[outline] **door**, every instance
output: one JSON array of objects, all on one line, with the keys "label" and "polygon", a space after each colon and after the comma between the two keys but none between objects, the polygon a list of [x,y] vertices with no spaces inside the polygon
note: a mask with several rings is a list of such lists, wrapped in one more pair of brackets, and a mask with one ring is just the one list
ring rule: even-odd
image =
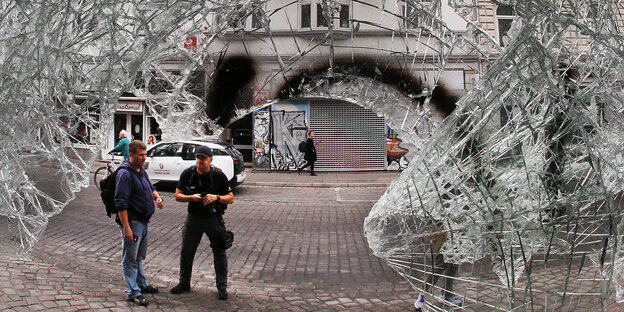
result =
[{"label": "door", "polygon": [[116,113],[114,116],[114,143],[113,147],[117,145],[120,142],[119,133],[122,129],[127,131],[128,114],[124,113]]},{"label": "door", "polygon": [[114,116],[114,147],[119,143],[119,132],[122,130],[126,130],[129,135],[127,139],[134,140],[143,140],[143,117],[142,115],[127,113],[116,113]]},{"label": "door", "polygon": [[252,129],[253,121],[252,114],[247,114],[247,115],[231,124],[232,138],[233,145],[243,156],[245,162],[252,162],[253,138],[253,134]]},{"label": "door", "polygon": [[223,149],[212,147],[213,155],[213,165],[218,168],[221,169],[226,176],[229,182],[234,176],[234,166],[232,157]]},{"label": "door", "polygon": [[129,126],[130,132],[132,136],[133,140],[140,140],[144,141],[143,134],[143,116],[141,115],[132,114],[130,118],[131,123]]},{"label": "door", "polygon": [[378,116],[370,110],[355,104],[342,101],[329,100],[323,101],[310,101],[309,117],[310,121],[310,129],[314,131],[318,157],[314,170],[328,171],[386,170],[387,164],[386,127],[384,118]]},{"label": "door", "polygon": [[[213,157],[212,165],[222,170],[228,179],[228,181],[232,179],[234,175],[233,159],[225,150],[215,146],[208,146],[212,149]],[[182,170],[191,166],[195,164],[195,159],[194,154],[196,149],[198,145],[189,143],[185,143],[183,148],[185,157],[183,157],[184,163]]]},{"label": "door", "polygon": [[161,144],[155,147],[148,152],[148,159],[149,165],[147,165],[147,169],[150,179],[160,181],[178,181],[181,172],[184,168],[183,151],[183,143],[164,143],[166,144]]}]

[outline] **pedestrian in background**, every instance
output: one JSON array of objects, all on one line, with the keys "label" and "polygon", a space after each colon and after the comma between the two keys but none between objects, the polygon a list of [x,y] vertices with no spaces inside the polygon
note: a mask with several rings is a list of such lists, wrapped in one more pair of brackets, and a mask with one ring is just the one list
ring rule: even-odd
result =
[{"label": "pedestrian in background", "polygon": [[187,210],[187,216],[182,233],[182,243],[180,257],[180,277],[178,285],[171,289],[171,294],[178,294],[189,292],[194,258],[197,248],[204,234],[208,236],[213,253],[218,298],[225,301],[228,297],[227,286],[227,279],[228,267],[226,251],[226,231],[223,219],[223,214],[228,204],[233,204],[234,198],[227,177],[220,169],[211,165],[213,158],[212,150],[205,146],[198,146],[195,152],[196,165],[185,169],[181,174],[175,193],[176,202],[189,202]]},{"label": "pedestrian in background", "polygon": [[127,133],[126,130],[121,130],[119,133],[120,142],[111,150],[107,153],[110,154],[116,152],[121,152],[124,158],[124,160],[128,160],[130,158],[129,151],[129,147],[130,141],[127,137]]},{"label": "pedestrian in background", "polygon": [[298,169],[298,174],[300,174],[304,168],[309,167],[311,172],[311,176],[316,176],[314,169],[314,164],[317,159],[316,146],[314,142],[314,131],[310,130],[308,133],[308,137],[306,143],[306,150],[304,154],[304,160],[306,160],[306,164]]},{"label": "pedestrian in background", "polygon": [[150,181],[148,176],[143,167],[147,156],[146,146],[143,142],[136,140],[129,144],[129,160],[122,162],[116,176],[115,205],[118,211],[116,220],[120,226],[122,237],[122,269],[127,285],[125,293],[127,300],[146,307],[149,303],[142,293],[157,293],[159,289],[148,284],[145,277],[142,262],[146,257],[148,242],[148,223],[154,212],[154,200],[161,210],[164,206],[163,201]]},{"label": "pedestrian in background", "polygon": [[[428,239],[430,248],[429,252],[432,256],[431,271],[427,273],[427,277],[425,283],[425,292],[435,293],[433,291],[436,287],[436,283],[440,277],[444,277],[444,300],[454,306],[462,306],[462,300],[456,298],[455,294],[453,291],[453,284],[457,277],[459,266],[453,263],[448,263],[444,261],[444,255],[440,252],[443,245],[447,239],[447,233],[445,232],[441,221],[436,221],[429,227],[430,235]],[[420,293],[415,303],[416,310],[419,311],[424,306],[425,300],[424,294]]]}]

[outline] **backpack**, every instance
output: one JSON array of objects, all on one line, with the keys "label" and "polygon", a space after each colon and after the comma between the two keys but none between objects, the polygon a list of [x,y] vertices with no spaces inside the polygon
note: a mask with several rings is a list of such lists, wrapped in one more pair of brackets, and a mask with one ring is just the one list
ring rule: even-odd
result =
[{"label": "backpack", "polygon": [[301,141],[298,146],[298,150],[301,152],[307,152],[307,142],[305,141]]},{"label": "backpack", "polygon": [[106,210],[107,216],[110,218],[112,214],[117,214],[117,210],[115,206],[114,199],[116,187],[116,175],[119,170],[123,169],[127,170],[127,168],[121,167],[116,170],[116,171],[111,173],[104,179],[100,181],[100,188],[101,192],[100,194]]}]

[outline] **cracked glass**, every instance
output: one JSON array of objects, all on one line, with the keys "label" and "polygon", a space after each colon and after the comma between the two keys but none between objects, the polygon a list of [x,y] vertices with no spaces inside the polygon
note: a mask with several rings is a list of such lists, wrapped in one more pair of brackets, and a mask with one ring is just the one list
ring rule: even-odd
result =
[{"label": "cracked glass", "polygon": [[[468,309],[573,309],[577,302],[590,302],[592,309],[605,310],[612,301],[624,302],[621,201],[623,159],[622,102],[624,4],[616,0],[592,1],[381,0],[215,1],[83,1],[6,1],[1,3],[0,60],[3,145],[0,149],[0,238],[3,253],[27,257],[46,227],[47,222],[93,180],[89,170],[121,128],[115,112],[141,110],[138,128],[128,129],[136,139],[148,140],[158,130],[158,139],[171,140],[221,136],[233,121],[253,115],[254,167],[273,169],[277,164],[271,159],[270,124],[273,104],[310,99],[328,99],[360,105],[383,118],[393,136],[410,145],[410,158],[396,165],[404,170],[370,211],[363,228],[373,253],[383,258],[425,298],[424,304],[432,309],[451,309],[457,299]],[[298,152],[285,149],[295,160]],[[556,282],[556,292],[545,286]],[[294,134],[302,127],[294,123]]]}]

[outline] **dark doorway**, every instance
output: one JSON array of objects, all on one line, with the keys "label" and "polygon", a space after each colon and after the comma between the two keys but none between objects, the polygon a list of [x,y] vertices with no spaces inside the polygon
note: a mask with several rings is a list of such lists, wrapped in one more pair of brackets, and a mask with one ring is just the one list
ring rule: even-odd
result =
[{"label": "dark doorway", "polygon": [[253,123],[252,114],[248,114],[240,119],[234,122],[229,126],[231,130],[232,136],[232,141],[234,146],[243,156],[245,162],[249,163],[253,162],[252,149],[253,151]]}]

